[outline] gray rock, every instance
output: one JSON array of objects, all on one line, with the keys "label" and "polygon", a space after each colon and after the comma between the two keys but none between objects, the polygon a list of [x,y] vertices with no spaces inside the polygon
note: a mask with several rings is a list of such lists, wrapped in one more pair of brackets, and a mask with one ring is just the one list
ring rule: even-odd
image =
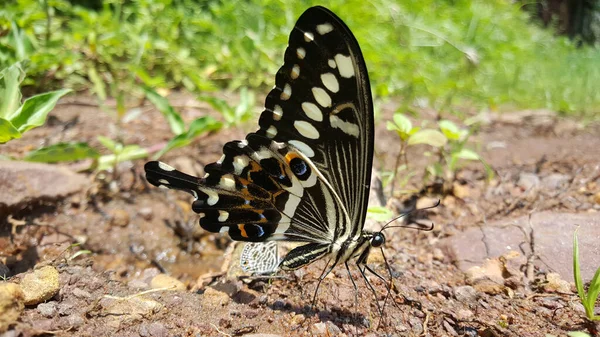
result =
[{"label": "gray rock", "polygon": [[168,329],[161,323],[152,323],[150,324],[144,324],[140,326],[140,330],[139,332],[140,336],[145,337],[161,337],[168,336]]},{"label": "gray rock", "polygon": [[556,173],[554,173],[542,178],[541,183],[543,189],[547,190],[551,190],[551,191],[563,188],[566,186],[571,179],[571,177],[567,175]]},{"label": "gray rock", "polygon": [[540,182],[540,178],[535,174],[533,173],[521,172],[519,176],[519,179],[517,185],[523,189],[526,190],[539,186]]},{"label": "gray rock", "polygon": [[2,193],[0,193],[0,216],[4,215],[19,209],[25,205],[42,201],[49,202],[56,201],[82,190],[89,182],[85,176],[75,173],[66,168],[61,166],[36,163],[12,161],[0,161],[0,186],[2,186]]},{"label": "gray rock", "polygon": [[57,314],[57,306],[56,302],[52,301],[53,302],[41,303],[37,306],[37,308],[38,312],[43,316],[47,318],[51,318]]},{"label": "gray rock", "polygon": [[473,287],[469,286],[459,286],[461,287],[456,287],[454,290],[454,295],[457,300],[463,303],[474,303],[477,299],[477,292]]},{"label": "gray rock", "polygon": [[[578,234],[579,242],[580,265],[583,281],[588,281],[593,277],[595,270],[600,263],[600,246],[597,241],[600,236],[600,216],[596,213],[587,213],[577,214],[546,212],[534,213],[531,219],[534,235],[536,253],[540,259],[536,259],[536,265],[543,270],[549,270],[559,273],[564,280],[573,280],[572,261],[573,243],[573,233],[579,224],[580,227]],[[463,232],[442,240],[442,244],[447,246],[457,258],[459,268],[465,272],[471,267],[482,265],[485,259],[498,257],[510,251],[524,249],[525,255],[529,254],[528,238],[523,233],[519,227],[527,229],[528,217],[524,216],[513,220],[508,219],[489,223],[486,227],[472,227]]]}]

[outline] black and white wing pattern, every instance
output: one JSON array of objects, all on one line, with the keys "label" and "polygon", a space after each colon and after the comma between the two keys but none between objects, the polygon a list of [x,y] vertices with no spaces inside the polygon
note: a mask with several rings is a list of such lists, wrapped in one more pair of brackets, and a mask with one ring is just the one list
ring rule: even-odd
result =
[{"label": "black and white wing pattern", "polygon": [[247,273],[260,275],[271,274],[277,271],[280,262],[278,250],[277,241],[269,241],[267,242],[247,242],[244,246],[240,258],[240,266],[243,271]]},{"label": "black and white wing pattern", "polygon": [[210,232],[228,232],[233,240],[256,242],[279,240],[307,242],[286,255],[281,264],[282,269],[296,269],[326,255],[340,252],[342,243],[359,240],[366,214],[373,153],[373,107],[367,69],[357,41],[347,26],[332,12],[322,7],[311,7],[302,14],[290,34],[283,65],[276,74],[275,86],[268,95],[259,122],[260,129],[247,135],[245,140],[225,143],[221,159],[205,167],[206,176],[197,178],[178,171],[163,163],[150,161],[145,167],[148,181],[157,186],[184,190],[196,197],[191,209],[200,214],[200,226]]}]

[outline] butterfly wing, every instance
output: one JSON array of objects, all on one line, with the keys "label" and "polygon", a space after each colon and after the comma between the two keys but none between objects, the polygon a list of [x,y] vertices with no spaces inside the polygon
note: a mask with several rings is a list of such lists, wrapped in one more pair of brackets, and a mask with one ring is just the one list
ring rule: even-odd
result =
[{"label": "butterfly wing", "polygon": [[148,181],[155,185],[184,190],[194,195],[193,210],[201,214],[200,225],[210,232],[228,232],[232,239],[246,241],[288,240],[309,242],[310,249],[291,251],[286,258],[289,266],[295,268],[315,260],[331,251],[333,244],[356,236],[362,230],[367,206],[373,151],[373,107],[367,71],[358,43],[349,29],[335,14],[322,7],[312,7],[302,14],[290,35],[283,65],[277,73],[275,87],[268,95],[259,121],[260,129],[248,135],[245,140],[229,142],[223,148],[224,155],[220,160],[205,167],[206,177],[197,178],[175,170],[164,163],[148,162],[145,167]]},{"label": "butterfly wing", "polygon": [[[374,136],[373,127],[373,106],[367,69],[358,43],[351,31],[334,13],[322,7],[313,7],[304,12],[297,22],[289,38],[289,45],[285,53],[284,63],[276,75],[276,85],[266,98],[265,109],[259,120],[260,129],[257,133],[268,137],[276,141],[288,143],[304,153],[316,167],[333,189],[333,193],[339,197],[341,204],[349,214],[350,222],[326,221],[337,225],[334,239],[356,236],[362,229],[365,220],[372,167]],[[325,203],[319,196],[319,190],[312,194],[320,206]],[[340,207],[334,200],[334,204],[326,203],[327,207]],[[312,217],[306,213],[305,219]]]}]

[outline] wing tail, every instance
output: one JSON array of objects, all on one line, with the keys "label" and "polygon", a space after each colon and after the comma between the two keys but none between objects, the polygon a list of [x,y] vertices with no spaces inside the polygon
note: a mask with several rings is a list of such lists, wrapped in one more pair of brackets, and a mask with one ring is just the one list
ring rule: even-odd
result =
[{"label": "wing tail", "polygon": [[185,191],[197,197],[197,192],[200,181],[200,178],[195,177],[179,171],[164,163],[157,161],[151,161],[146,163],[144,167],[146,174],[146,179],[153,185],[160,187]]}]

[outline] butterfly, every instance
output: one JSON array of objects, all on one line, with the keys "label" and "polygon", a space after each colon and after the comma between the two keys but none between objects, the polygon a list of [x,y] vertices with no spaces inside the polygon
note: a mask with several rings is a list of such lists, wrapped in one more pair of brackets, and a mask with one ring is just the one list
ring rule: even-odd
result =
[{"label": "butterfly", "polygon": [[145,165],[147,181],[159,187],[182,190],[194,195],[192,210],[200,214],[200,226],[209,232],[228,233],[232,240],[251,242],[290,241],[303,243],[283,256],[278,268],[286,271],[298,269],[320,259],[326,259],[327,264],[320,277],[313,298],[313,306],[320,283],[336,266],[344,264],[351,277],[348,262],[355,261],[364,279],[374,292],[365,274],[367,270],[382,278],[367,265],[367,259],[372,249],[382,247],[386,240],[382,231],[370,231],[364,230],[371,176],[374,146],[374,127],[373,104],[367,67],[357,40],[343,21],[328,9],[318,6],[307,9],[299,18],[290,34],[283,64],[276,74],[275,85],[266,98],[264,111],[260,114],[258,130],[247,135],[244,140],[227,142],[223,148],[223,156],[216,162],[205,166],[205,177],[199,178],[180,172],[162,162],[152,161]]}]

